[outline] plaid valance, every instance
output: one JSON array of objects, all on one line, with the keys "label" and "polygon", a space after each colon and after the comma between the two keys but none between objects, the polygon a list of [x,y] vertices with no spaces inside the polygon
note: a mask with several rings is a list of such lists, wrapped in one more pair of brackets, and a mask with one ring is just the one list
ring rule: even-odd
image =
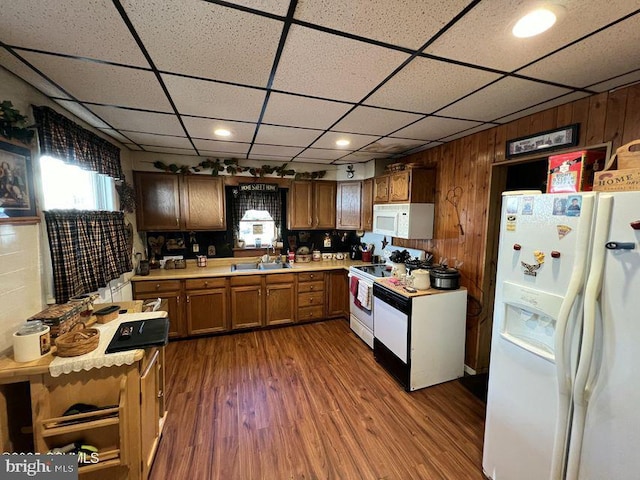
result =
[{"label": "plaid valance", "polygon": [[93,171],[110,176],[116,179],[124,179],[121,167],[120,158],[120,149],[93,133],[87,130],[47,106],[32,106],[37,127],[41,153],[61,160],[68,164],[76,165],[85,170]]},{"label": "plaid valance", "polygon": [[66,303],[71,296],[93,292],[105,286],[112,280],[127,272],[131,272],[133,268],[130,249],[128,245],[123,212],[63,210],[44,211],[47,226],[52,262],[56,303]]}]

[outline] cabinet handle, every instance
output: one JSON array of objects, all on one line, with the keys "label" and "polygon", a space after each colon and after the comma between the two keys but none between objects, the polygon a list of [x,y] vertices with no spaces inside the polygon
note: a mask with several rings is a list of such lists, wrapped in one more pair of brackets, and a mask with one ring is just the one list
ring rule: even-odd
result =
[{"label": "cabinet handle", "polygon": [[270,294],[270,289],[267,289],[266,291],[266,295],[269,296]]},{"label": "cabinet handle", "polygon": [[179,219],[180,218],[176,217],[176,226],[179,226]]},{"label": "cabinet handle", "polygon": [[261,290],[258,290],[258,294],[260,298],[261,295]]},{"label": "cabinet handle", "polygon": [[208,286],[208,282],[206,280],[204,283],[205,288],[206,287]]},{"label": "cabinet handle", "polygon": [[158,400],[159,399],[164,397],[164,392],[161,390],[160,390],[157,395]]},{"label": "cabinet handle", "polygon": [[188,294],[186,297],[186,302],[189,303],[190,303],[190,297]]},{"label": "cabinet handle", "polygon": [[314,278],[314,274],[310,274],[310,278]]},{"label": "cabinet handle", "polygon": [[156,290],[159,290],[160,288],[160,284],[156,284]]},{"label": "cabinet handle", "polygon": [[313,297],[310,297],[309,299],[309,303],[313,303]]},{"label": "cabinet handle", "polygon": [[312,291],[314,290],[314,286],[312,285],[308,288]]}]

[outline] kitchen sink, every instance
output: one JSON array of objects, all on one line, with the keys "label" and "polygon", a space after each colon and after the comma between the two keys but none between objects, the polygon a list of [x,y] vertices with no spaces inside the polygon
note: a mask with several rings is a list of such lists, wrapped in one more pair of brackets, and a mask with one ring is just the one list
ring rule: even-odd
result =
[{"label": "kitchen sink", "polygon": [[288,263],[259,263],[258,265],[258,269],[263,270],[278,270],[284,268],[291,268],[291,265]]},{"label": "kitchen sink", "polygon": [[254,270],[258,269],[258,263],[241,263],[237,264],[232,264],[231,267],[231,271],[246,270]]}]

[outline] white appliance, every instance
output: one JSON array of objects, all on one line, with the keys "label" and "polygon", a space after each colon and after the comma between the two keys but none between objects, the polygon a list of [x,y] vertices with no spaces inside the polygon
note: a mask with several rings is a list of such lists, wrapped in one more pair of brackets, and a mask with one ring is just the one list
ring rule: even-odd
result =
[{"label": "white appliance", "polygon": [[428,203],[405,203],[401,204],[375,204],[373,208],[373,233],[406,239],[431,239],[433,235],[434,211],[434,204]]},{"label": "white appliance", "polygon": [[[350,266],[348,275],[350,288],[350,328],[371,348],[373,348],[373,307],[372,286],[376,279],[392,276],[391,268],[383,264]],[[388,245],[382,252],[382,256],[387,259],[394,250],[407,250],[411,256],[423,261],[426,255],[423,250]],[[361,302],[357,302],[358,293],[362,288],[366,288],[371,295],[369,308],[363,308]],[[353,292],[351,288],[355,277],[357,284],[356,288]]]},{"label": "white appliance", "polygon": [[457,290],[440,291],[436,290],[418,295],[404,294],[375,282],[373,287],[374,303],[374,358],[408,391],[412,391],[461,377],[464,373],[464,355],[465,343],[467,292],[463,287]]},{"label": "white appliance", "polygon": [[631,479],[640,476],[640,455],[636,452],[640,441],[640,371],[636,366],[640,346],[640,192],[559,194],[514,193],[503,196],[483,460],[483,471],[492,480],[591,479]]}]

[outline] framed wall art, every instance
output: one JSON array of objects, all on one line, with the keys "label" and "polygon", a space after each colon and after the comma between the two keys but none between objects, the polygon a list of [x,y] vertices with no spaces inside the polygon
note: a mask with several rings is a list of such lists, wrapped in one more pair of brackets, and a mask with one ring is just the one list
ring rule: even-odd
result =
[{"label": "framed wall art", "polygon": [[557,129],[545,131],[532,136],[522,137],[506,141],[506,157],[508,159],[520,156],[529,155],[561,149],[578,145],[579,133],[579,123]]},{"label": "framed wall art", "polygon": [[0,140],[0,224],[8,223],[19,224],[37,223],[39,220],[36,204],[31,156],[30,149],[5,142]]}]

